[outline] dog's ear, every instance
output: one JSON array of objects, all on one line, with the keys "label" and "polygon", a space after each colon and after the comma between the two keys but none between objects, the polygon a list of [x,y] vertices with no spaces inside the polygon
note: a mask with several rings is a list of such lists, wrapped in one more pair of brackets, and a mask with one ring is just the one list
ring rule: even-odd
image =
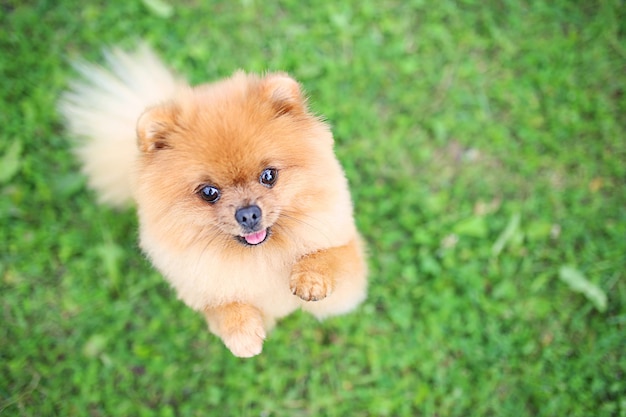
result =
[{"label": "dog's ear", "polygon": [[169,137],[174,128],[175,130],[177,110],[175,106],[171,104],[166,104],[147,109],[140,117],[137,123],[137,133],[139,149],[143,152],[150,152],[162,149],[170,148]]},{"label": "dog's ear", "polygon": [[283,73],[275,73],[267,75],[262,81],[264,97],[272,103],[278,117],[287,113],[296,114],[301,114],[307,111],[306,99],[302,93],[300,85],[294,79]]}]

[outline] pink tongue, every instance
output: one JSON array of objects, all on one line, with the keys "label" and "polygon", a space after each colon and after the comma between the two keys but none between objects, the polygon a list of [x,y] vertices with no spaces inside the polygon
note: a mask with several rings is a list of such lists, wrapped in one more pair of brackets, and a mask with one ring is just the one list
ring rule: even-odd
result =
[{"label": "pink tongue", "polygon": [[266,238],[267,230],[263,230],[261,231],[244,236],[244,238],[248,244],[253,245],[255,245],[260,243]]}]

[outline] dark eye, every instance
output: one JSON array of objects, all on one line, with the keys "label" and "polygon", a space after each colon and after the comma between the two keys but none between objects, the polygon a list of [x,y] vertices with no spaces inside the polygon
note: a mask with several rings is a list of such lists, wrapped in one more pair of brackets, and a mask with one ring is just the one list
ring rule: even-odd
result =
[{"label": "dark eye", "polygon": [[268,187],[272,187],[275,183],[277,179],[277,175],[278,175],[277,169],[273,168],[267,168],[261,173],[260,178],[260,183]]},{"label": "dark eye", "polygon": [[210,203],[214,203],[218,201],[221,195],[220,190],[213,186],[208,185],[204,185],[199,189],[198,193],[201,198],[205,201]]}]

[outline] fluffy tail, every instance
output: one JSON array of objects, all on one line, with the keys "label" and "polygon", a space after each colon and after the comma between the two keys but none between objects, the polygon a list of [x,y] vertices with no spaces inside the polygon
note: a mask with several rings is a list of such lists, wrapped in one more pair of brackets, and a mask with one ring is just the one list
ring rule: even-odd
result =
[{"label": "fluffy tail", "polygon": [[134,166],[138,154],[135,129],[137,120],[146,108],[168,99],[184,84],[166,67],[146,45],[142,45],[136,51],[128,53],[117,49],[105,51],[106,68],[83,61],[74,62],[73,65],[83,78],[70,83],[70,90],[63,94],[58,106],[60,112],[65,119],[68,132],[77,139],[75,151],[82,164],[83,171],[88,177],[89,186],[97,192],[99,201],[117,207],[125,206],[132,201],[132,181]]}]

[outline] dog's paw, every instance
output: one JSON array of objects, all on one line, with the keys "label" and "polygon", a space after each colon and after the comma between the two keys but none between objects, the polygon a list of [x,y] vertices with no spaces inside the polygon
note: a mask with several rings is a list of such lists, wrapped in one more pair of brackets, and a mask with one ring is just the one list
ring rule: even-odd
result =
[{"label": "dog's paw", "polygon": [[310,272],[303,272],[295,273],[291,276],[290,283],[290,288],[293,294],[299,297],[305,301],[319,301],[329,296],[332,291],[332,287],[327,279],[322,274],[308,271]]},{"label": "dog's paw", "polygon": [[261,319],[257,320],[251,320],[237,328],[234,328],[222,336],[223,341],[224,343],[235,357],[248,358],[258,355],[262,352],[263,344],[266,337],[266,332]]}]

